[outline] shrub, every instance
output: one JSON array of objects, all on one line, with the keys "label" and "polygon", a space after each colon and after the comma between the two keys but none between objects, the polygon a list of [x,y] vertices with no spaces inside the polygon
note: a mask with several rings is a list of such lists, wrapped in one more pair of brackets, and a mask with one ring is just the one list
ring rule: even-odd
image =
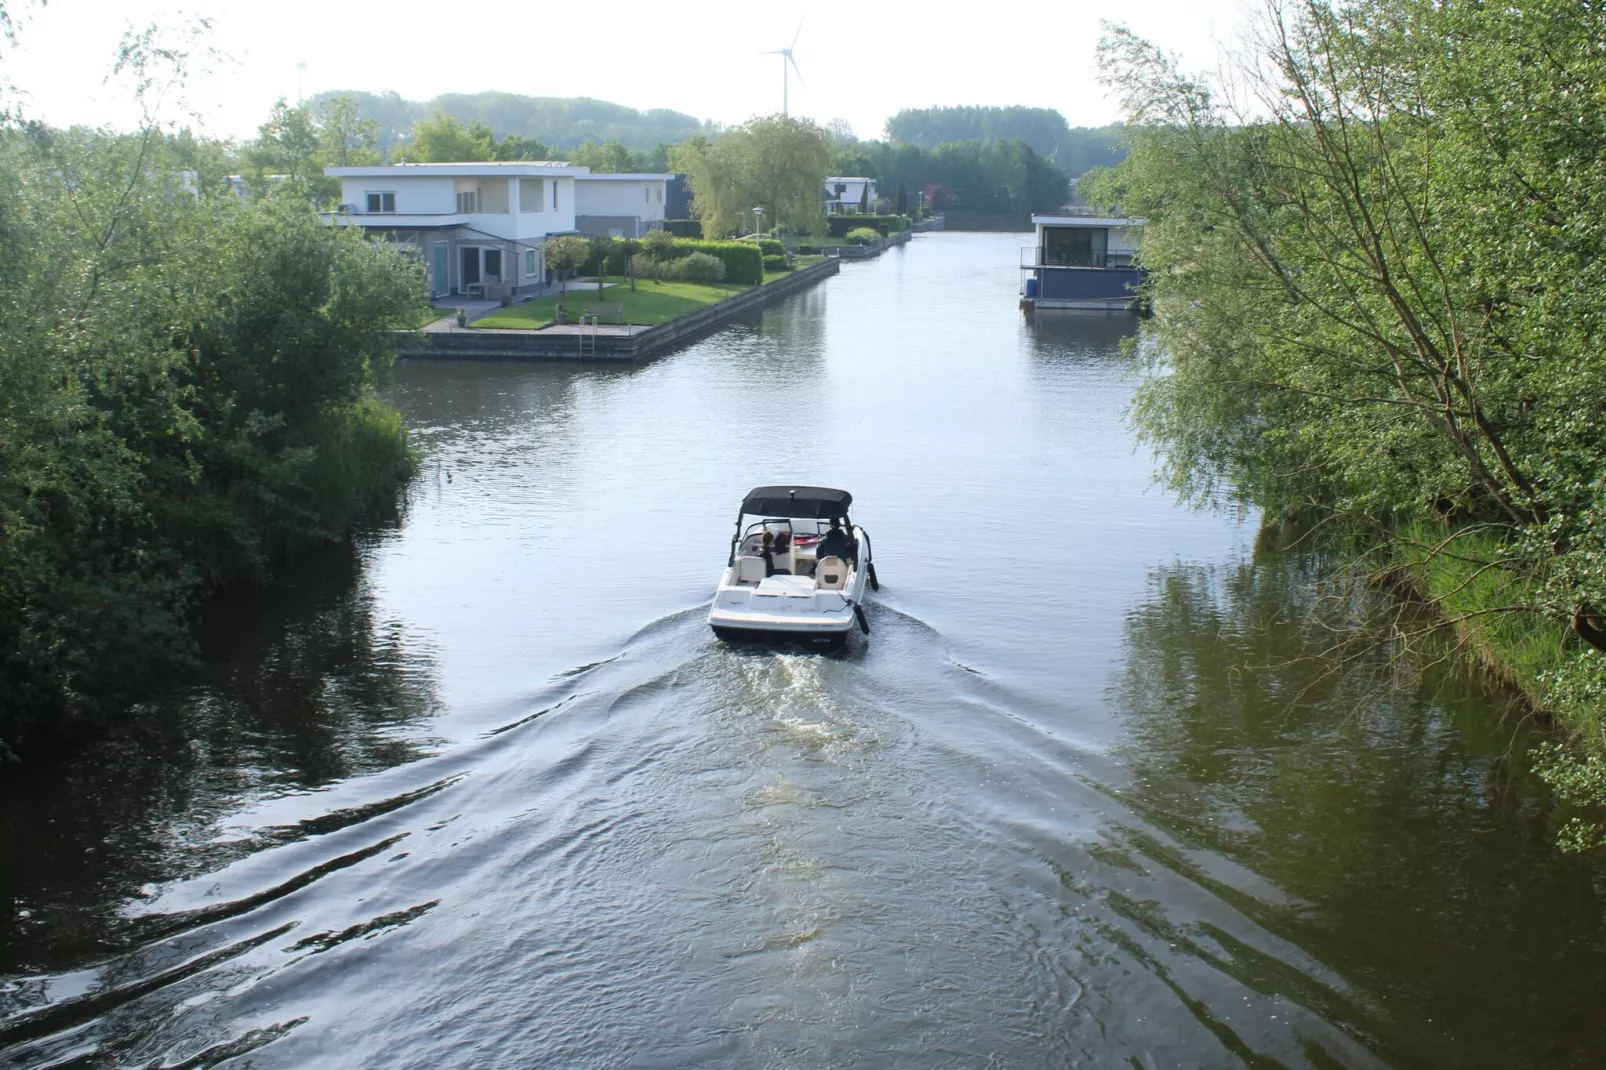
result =
[{"label": "shrub", "polygon": [[630,272],[636,279],[656,279],[660,277],[662,262],[644,253],[632,257],[629,262]]},{"label": "shrub", "polygon": [[747,239],[758,246],[762,254],[766,257],[785,256],[786,252],[784,245],[779,240],[769,239]]},{"label": "shrub", "polygon": [[843,237],[849,230],[868,227],[874,229],[882,236],[907,230],[911,224],[907,216],[897,215],[848,214],[829,217],[828,223],[829,233],[835,237]]},{"label": "shrub", "polygon": [[759,285],[762,281],[763,266],[762,262],[763,254],[757,246],[750,242],[730,241],[724,242],[680,240],[676,242],[673,251],[677,257],[699,252],[706,253],[716,257],[724,263],[724,281],[745,285]]},{"label": "shrub", "polygon": [[763,262],[764,270],[768,273],[783,272],[791,270],[790,266],[785,256],[765,256]]},{"label": "shrub", "polygon": [[672,250],[676,242],[676,236],[667,229],[657,229],[649,232],[641,243],[643,249],[653,257],[660,260],[669,259],[675,255]]},{"label": "shrub", "polygon": [[683,219],[679,220],[666,220],[662,228],[672,236],[690,239],[701,239],[704,235],[701,221],[696,219]]},{"label": "shrub", "polygon": [[877,240],[882,236],[877,230],[867,227],[859,227],[847,232],[845,239],[849,244],[864,245]]},{"label": "shrub", "polygon": [[716,283],[722,281],[726,274],[726,265],[720,258],[707,252],[696,251],[681,257],[661,263],[658,268],[659,278],[701,283]]}]

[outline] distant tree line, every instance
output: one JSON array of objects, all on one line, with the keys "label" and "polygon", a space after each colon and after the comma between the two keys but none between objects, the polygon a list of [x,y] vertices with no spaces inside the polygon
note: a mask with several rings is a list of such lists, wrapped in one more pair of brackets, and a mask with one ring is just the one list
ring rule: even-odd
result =
[{"label": "distant tree line", "polygon": [[964,106],[901,110],[885,123],[886,140],[932,149],[949,142],[1022,140],[1039,155],[1060,167],[1073,179],[1094,168],[1115,166],[1126,153],[1123,127],[1119,124],[1102,127],[1070,127],[1059,111],[1045,108]]},{"label": "distant tree line", "polygon": [[307,105],[315,111],[329,101],[342,97],[354,101],[359,115],[376,123],[376,146],[387,153],[409,138],[416,123],[439,114],[452,116],[464,125],[483,124],[495,138],[519,137],[536,139],[556,149],[571,150],[589,142],[602,146],[615,141],[627,149],[640,150],[677,143],[694,136],[717,134],[718,127],[669,109],[639,110],[590,98],[549,98],[497,92],[443,95],[426,102],[406,101],[394,92],[380,93],[329,91],[310,98]]}]

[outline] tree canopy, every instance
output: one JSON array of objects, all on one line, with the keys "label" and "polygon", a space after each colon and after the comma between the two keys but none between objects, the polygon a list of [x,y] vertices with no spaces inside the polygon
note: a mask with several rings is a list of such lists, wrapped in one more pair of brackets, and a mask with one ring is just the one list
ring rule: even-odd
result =
[{"label": "tree canopy", "polygon": [[831,163],[830,142],[824,130],[808,120],[776,115],[752,120],[711,142],[695,139],[669,151],[672,165],[686,173],[693,197],[693,211],[702,219],[705,236],[718,237],[746,229],[754,207],[763,207],[766,224],[806,233],[817,231],[822,225],[824,181]]}]

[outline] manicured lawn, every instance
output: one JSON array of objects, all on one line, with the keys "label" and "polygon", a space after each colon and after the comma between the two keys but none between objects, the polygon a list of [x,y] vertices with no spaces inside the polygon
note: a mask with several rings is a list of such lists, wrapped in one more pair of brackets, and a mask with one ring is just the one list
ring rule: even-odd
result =
[{"label": "manicured lawn", "polygon": [[[621,277],[609,276],[604,283],[617,283],[606,288],[600,300],[605,303],[623,305],[622,322],[640,325],[660,324],[743,291],[748,287],[734,284],[707,284],[638,280],[634,293]],[[538,329],[554,321],[558,299],[555,295],[503,309],[473,323],[478,328]],[[568,321],[574,322],[599,300],[594,283],[570,288],[566,301]]]}]

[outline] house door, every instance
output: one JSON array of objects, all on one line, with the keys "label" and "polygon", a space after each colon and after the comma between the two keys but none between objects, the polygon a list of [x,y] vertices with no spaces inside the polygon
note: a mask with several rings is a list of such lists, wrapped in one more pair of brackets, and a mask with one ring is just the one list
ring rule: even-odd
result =
[{"label": "house door", "polygon": [[465,292],[470,285],[476,285],[481,282],[480,257],[480,248],[476,246],[461,246],[460,251],[460,289]]},{"label": "house door", "polygon": [[449,251],[447,242],[435,242],[432,247],[432,294],[437,297],[446,295],[450,293],[449,274]]}]

